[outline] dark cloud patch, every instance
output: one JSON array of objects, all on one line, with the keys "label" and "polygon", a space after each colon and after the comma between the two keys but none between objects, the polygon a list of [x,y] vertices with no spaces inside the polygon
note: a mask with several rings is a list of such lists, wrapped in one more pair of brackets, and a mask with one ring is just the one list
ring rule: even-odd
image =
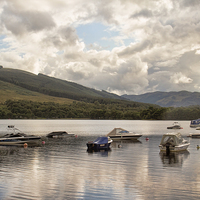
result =
[{"label": "dark cloud patch", "polygon": [[[43,44],[48,48],[48,46],[56,47],[57,49],[62,50],[66,49],[70,46],[75,46],[77,41],[79,40],[78,36],[77,36],[75,28],[70,26],[62,26],[60,27],[54,31],[53,32],[49,32],[43,40]],[[73,55],[73,57],[78,57],[74,55],[75,54],[71,52],[70,55]]]},{"label": "dark cloud patch", "polygon": [[25,33],[28,32],[35,32],[40,31],[44,29],[49,29],[55,26],[55,23],[52,17],[49,13],[45,12],[33,11],[19,11],[7,8],[5,8],[1,16],[2,22],[6,28],[14,34],[16,35],[20,35]]},{"label": "dark cloud patch", "polygon": [[144,41],[134,44],[131,45],[120,52],[119,53],[118,52],[119,56],[132,55],[138,52],[140,52],[146,49],[152,44],[151,41],[147,40],[144,40]]},{"label": "dark cloud patch", "polygon": [[198,6],[199,8],[200,4],[199,0],[181,0],[180,3],[181,6],[184,7],[191,7]]},{"label": "dark cloud patch", "polygon": [[129,18],[136,18],[140,17],[149,18],[153,16],[152,11],[148,9],[142,9],[142,10],[130,16],[132,17]]}]

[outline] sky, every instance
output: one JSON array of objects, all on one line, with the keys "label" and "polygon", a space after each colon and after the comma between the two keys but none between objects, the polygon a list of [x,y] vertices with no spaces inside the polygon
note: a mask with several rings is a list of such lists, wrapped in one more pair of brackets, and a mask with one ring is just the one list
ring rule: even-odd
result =
[{"label": "sky", "polygon": [[200,92],[200,0],[100,0],[28,0],[0,0],[0,64],[5,68],[9,68],[25,70],[36,74],[41,73],[50,76],[69,81],[75,82],[82,85],[99,90],[105,90],[119,95],[128,94],[141,94],[149,92],[162,91],[166,92],[171,91],[179,91],[183,90]]}]

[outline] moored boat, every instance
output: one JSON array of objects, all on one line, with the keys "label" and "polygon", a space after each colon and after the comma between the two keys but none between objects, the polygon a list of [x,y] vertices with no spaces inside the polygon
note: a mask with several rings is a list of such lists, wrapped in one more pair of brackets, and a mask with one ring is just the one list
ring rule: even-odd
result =
[{"label": "moored boat", "polygon": [[68,137],[71,137],[76,135],[74,134],[70,134],[65,131],[55,131],[53,132],[52,132],[46,135],[46,137],[51,138]]},{"label": "moored boat", "polygon": [[191,120],[190,125],[191,128],[195,128],[200,126],[200,117],[199,119]]},{"label": "moored boat", "polygon": [[136,140],[142,136],[141,134],[133,133],[135,132],[130,132],[122,128],[114,128],[113,130],[106,135],[107,136],[114,140]]},{"label": "moored boat", "polygon": [[93,141],[89,141],[87,144],[88,150],[109,150],[111,144],[113,140],[109,137],[98,137],[97,139]]},{"label": "moored boat", "polygon": [[167,129],[183,129],[179,123],[177,122],[175,122],[171,125],[173,126],[167,127]]},{"label": "moored boat", "polygon": [[26,145],[30,144],[33,145],[31,144],[36,144],[39,139],[40,141],[41,137],[32,135],[27,135],[23,133],[18,129],[16,128],[12,125],[10,126],[8,126],[8,130],[12,132],[11,133],[7,133],[7,134],[1,137],[0,138],[0,145],[19,145],[28,144]]},{"label": "moored boat", "polygon": [[159,146],[160,150],[161,151],[165,151],[166,153],[182,151],[187,150],[187,149],[190,144],[188,141],[183,138],[182,137],[180,133],[168,133],[164,134],[162,138]]},{"label": "moored boat", "polygon": [[200,138],[200,133],[191,133],[186,137],[196,138]]}]

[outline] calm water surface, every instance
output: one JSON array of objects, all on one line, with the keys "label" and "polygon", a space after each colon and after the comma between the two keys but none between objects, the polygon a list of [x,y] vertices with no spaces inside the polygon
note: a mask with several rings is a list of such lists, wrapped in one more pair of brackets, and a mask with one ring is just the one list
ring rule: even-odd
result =
[{"label": "calm water surface", "polygon": [[[200,139],[189,139],[191,144],[186,152],[167,156],[160,154],[158,146],[163,134],[171,131],[165,127],[172,125],[173,121],[132,121],[127,120],[123,121],[105,120],[100,121],[96,120],[0,120],[0,135],[5,133],[7,125],[14,125],[25,133],[43,136],[46,144],[35,147],[12,147],[0,146],[0,199],[10,200],[13,199],[116,199],[138,199],[142,200],[151,199],[199,199],[200,189],[200,151],[195,147],[200,144]],[[112,144],[111,151],[90,153],[87,152],[86,143],[97,138],[99,136],[103,136],[116,127],[120,127],[143,135],[138,142],[118,142]],[[78,138],[48,139],[44,136],[52,131],[58,131],[61,130],[76,134]],[[189,127],[190,121],[179,121],[183,127],[180,131],[185,138],[190,133],[198,131]],[[118,144],[121,144],[122,148],[118,148]],[[144,140],[148,137],[149,141]]]}]

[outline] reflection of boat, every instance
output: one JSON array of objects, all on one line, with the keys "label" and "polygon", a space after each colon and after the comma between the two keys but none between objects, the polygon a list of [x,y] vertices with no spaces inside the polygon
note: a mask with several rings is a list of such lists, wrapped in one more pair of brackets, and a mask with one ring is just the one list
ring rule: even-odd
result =
[{"label": "reflection of boat", "polygon": [[165,151],[167,153],[173,152],[186,150],[190,144],[187,140],[183,139],[180,133],[166,133],[168,134],[164,134],[162,138],[159,146],[160,150],[161,151]]},{"label": "reflection of boat", "polygon": [[173,126],[167,127],[167,129],[183,129],[178,122],[175,122],[171,125]]},{"label": "reflection of boat", "polygon": [[200,133],[191,133],[186,137],[196,138],[200,138]]},{"label": "reflection of boat", "polygon": [[87,149],[88,154],[95,154],[103,156],[101,157],[106,157],[110,154],[108,153],[112,151],[111,150],[110,148],[106,149],[100,150],[102,149],[97,150]]},{"label": "reflection of boat", "polygon": [[160,157],[162,162],[165,167],[181,167],[184,161],[185,160],[186,160],[189,154],[190,153],[186,150],[187,151],[179,152],[175,152],[168,154],[167,154],[164,152],[160,152]]},{"label": "reflection of boat", "polygon": [[113,140],[109,137],[98,137],[96,140],[88,142],[87,144],[88,150],[108,150],[110,148],[110,144],[111,144]]},{"label": "reflection of boat", "polygon": [[136,140],[143,135],[140,134],[137,134],[133,132],[130,132],[124,129],[120,128],[115,128],[105,136],[109,136],[111,139],[116,140]]},{"label": "reflection of boat", "polygon": [[67,137],[76,136],[74,134],[70,134],[65,131],[54,131],[56,132],[52,132],[46,135],[48,136],[45,137],[52,138],[63,137]]},{"label": "reflection of boat", "polygon": [[24,150],[20,147],[16,145],[14,146],[15,145],[9,146],[3,145],[5,146],[0,145],[0,156],[1,158],[7,156],[14,155],[16,156],[17,155],[18,157],[19,153],[20,152]]},{"label": "reflection of boat", "polygon": [[42,138],[41,137],[32,135],[27,135],[23,133],[18,129],[16,128],[12,125],[13,126],[8,126],[8,130],[12,132],[13,133],[9,133],[1,137],[0,138],[0,145],[21,145],[26,143],[27,144],[33,144],[37,143],[38,140]]},{"label": "reflection of boat", "polygon": [[190,125],[190,127],[195,127],[195,128],[200,126],[200,119],[194,119],[196,120],[191,120]]}]

